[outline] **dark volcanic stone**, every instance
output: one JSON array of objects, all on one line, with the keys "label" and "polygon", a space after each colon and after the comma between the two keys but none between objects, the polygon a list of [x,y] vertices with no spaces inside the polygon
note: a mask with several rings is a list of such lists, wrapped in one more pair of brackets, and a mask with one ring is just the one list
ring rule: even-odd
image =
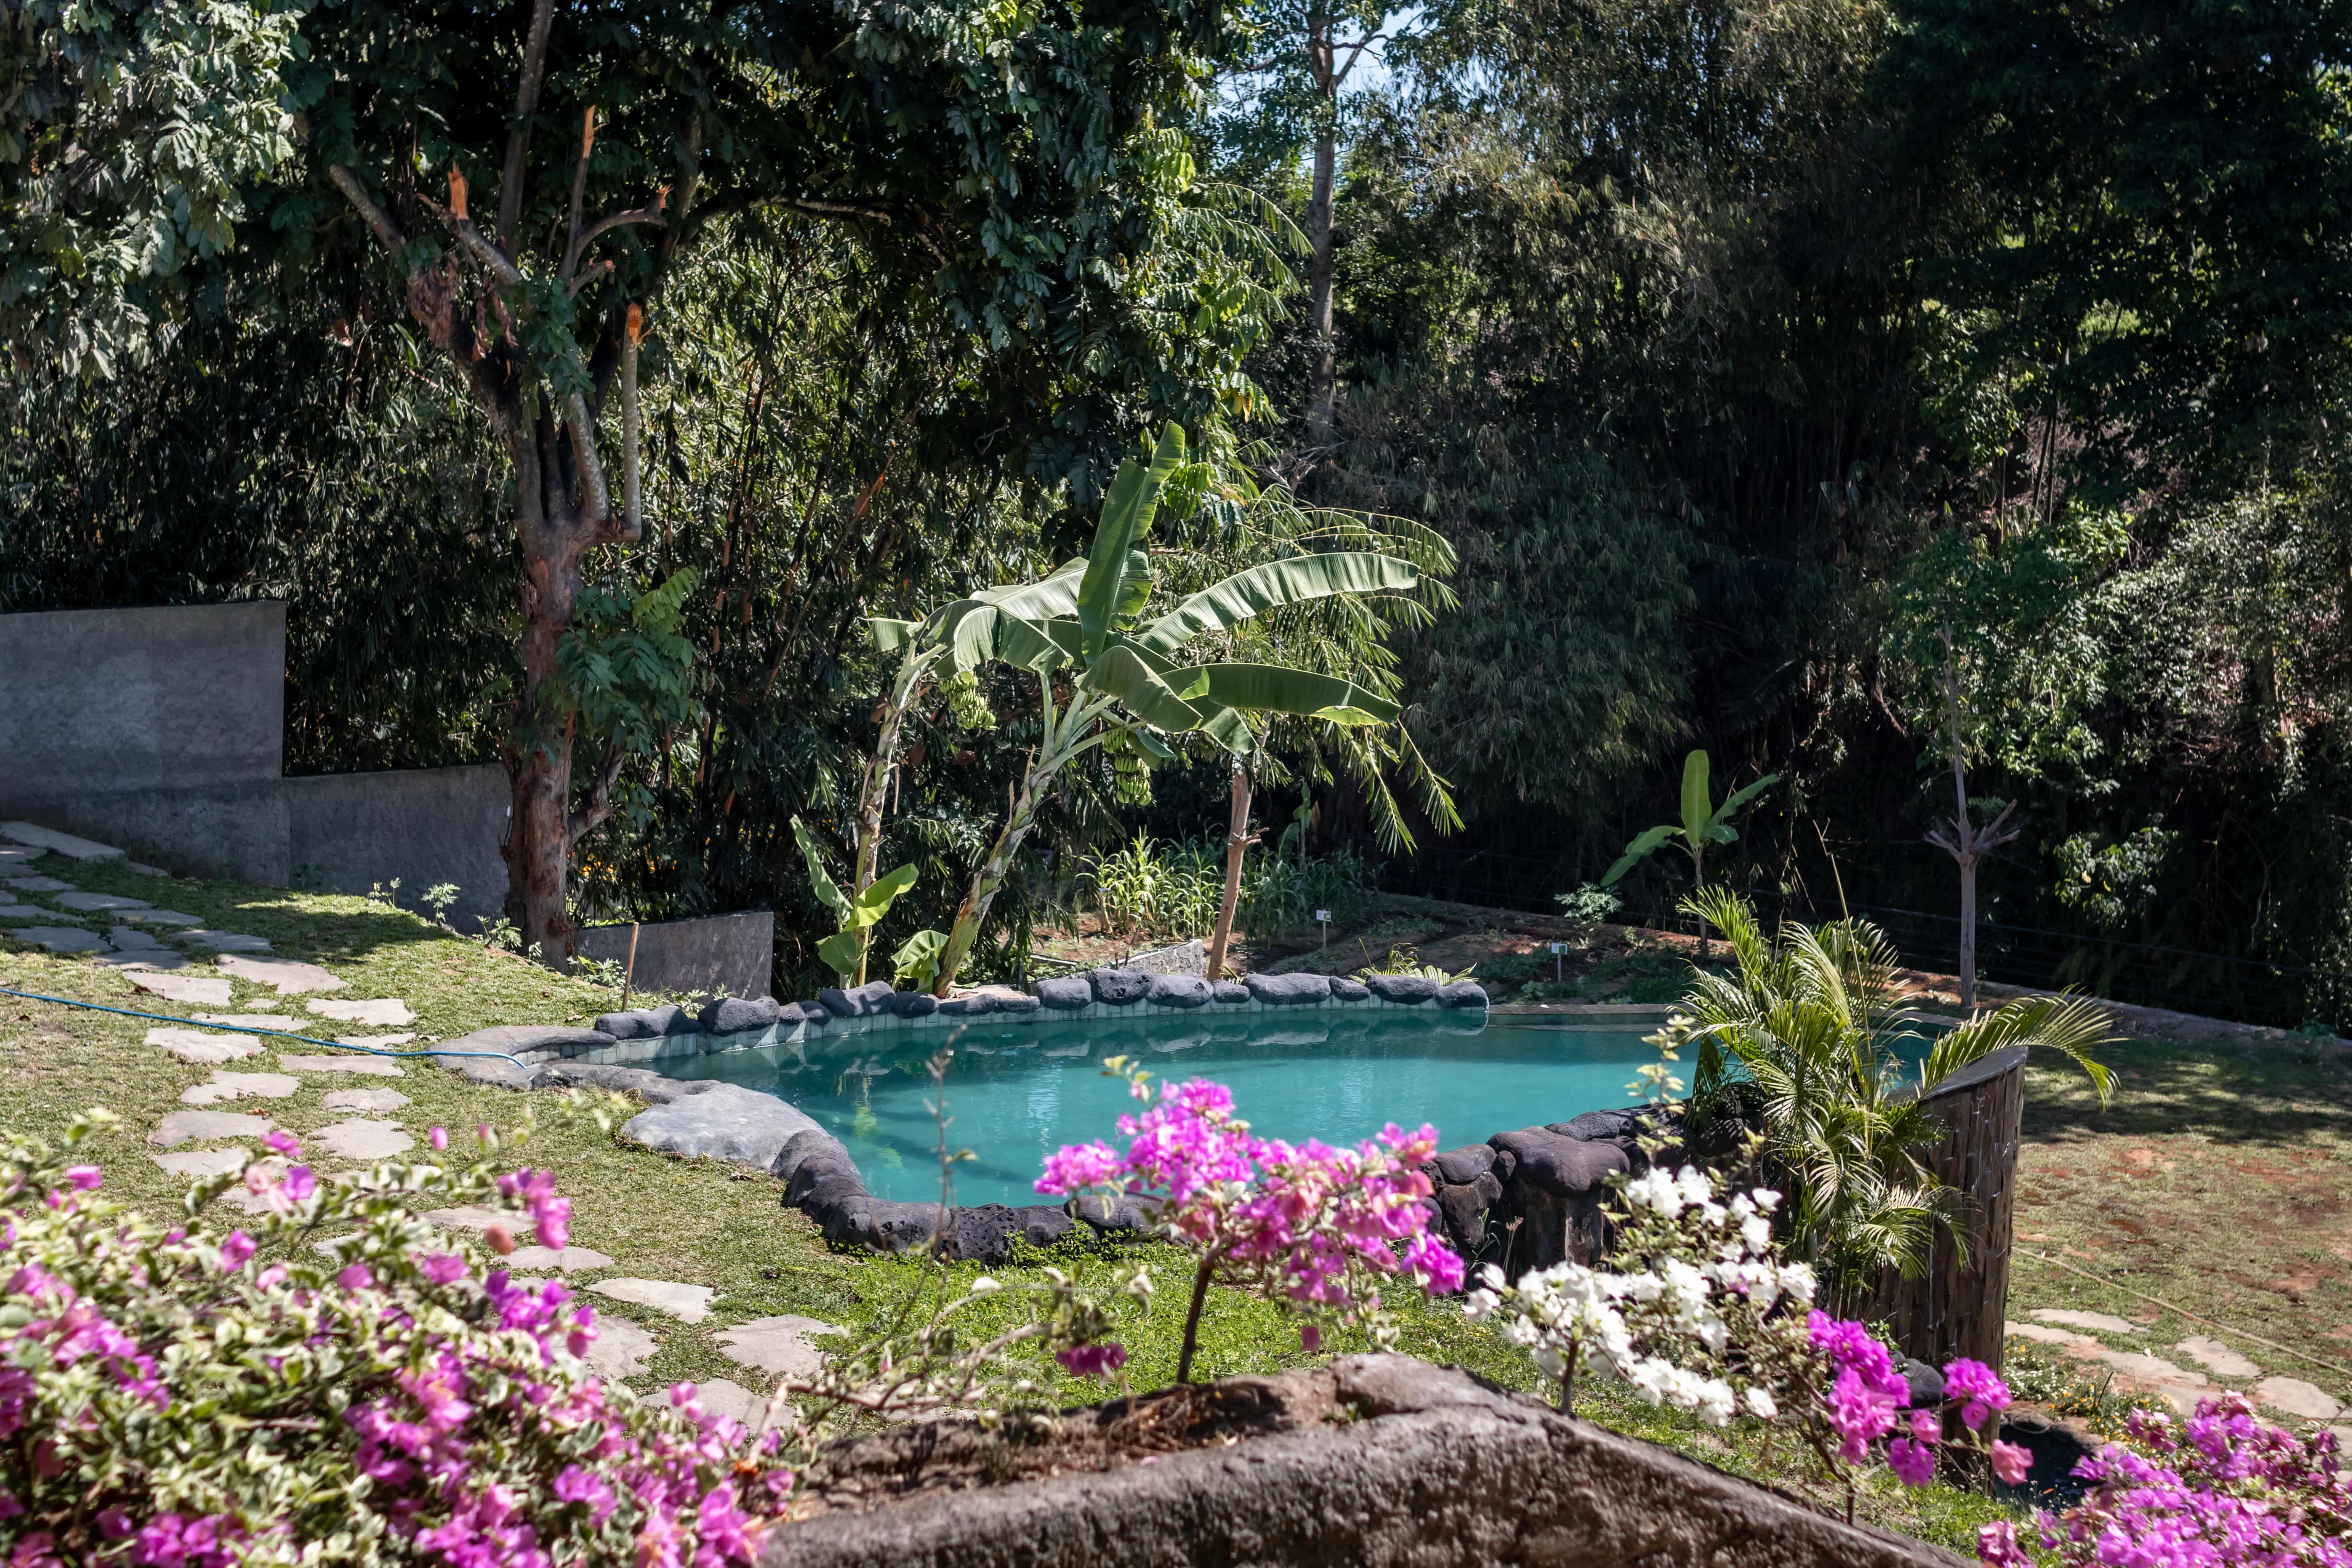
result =
[{"label": "dark volcanic stone", "polygon": [[845,1165],[854,1172],[856,1168],[845,1147],[829,1133],[820,1129],[807,1129],[793,1134],[785,1142],[771,1167],[771,1173],[788,1184],[805,1163],[820,1157]]},{"label": "dark volcanic stone", "polygon": [[1244,983],[1255,999],[1267,1006],[1315,1005],[1327,999],[1331,992],[1328,978],[1320,974],[1297,973],[1268,976],[1254,973],[1245,977]]},{"label": "dark volcanic stone", "polygon": [[1160,1204],[1154,1199],[1126,1194],[1083,1194],[1070,1199],[1066,1212],[1098,1231],[1130,1233],[1148,1232],[1156,1225]]},{"label": "dark volcanic stone", "polygon": [[1469,1145],[1437,1154],[1433,1161],[1443,1181],[1454,1184],[1468,1184],[1493,1170],[1496,1156],[1496,1149],[1490,1144],[1480,1143]]},{"label": "dark volcanic stone", "polygon": [[1438,987],[1435,995],[1441,1007],[1456,1009],[1486,1009],[1489,1004],[1486,994],[1476,982],[1465,980]]},{"label": "dark volcanic stone", "polygon": [[1214,1002],[1221,1005],[1243,1005],[1254,1000],[1246,985],[1238,981],[1222,980],[1213,984],[1212,991]]},{"label": "dark volcanic stone", "polygon": [[1152,976],[1147,971],[1121,968],[1100,968],[1090,972],[1087,977],[1095,1000],[1108,1005],[1128,1006],[1141,1001],[1148,993]]},{"label": "dark volcanic stone", "polygon": [[870,1205],[870,1224],[872,1237],[869,1244],[895,1252],[903,1252],[927,1245],[937,1233],[941,1211],[936,1204],[914,1204],[876,1199]]},{"label": "dark volcanic stone", "polygon": [[1580,1141],[1603,1141],[1637,1136],[1643,1129],[1642,1113],[1636,1110],[1613,1108],[1586,1112],[1566,1122],[1550,1124],[1547,1130]]},{"label": "dark volcanic stone", "polygon": [[730,1034],[766,1028],[777,1023],[781,1011],[777,1003],[771,999],[751,1000],[722,997],[703,1008],[700,1019],[705,1033]]},{"label": "dark volcanic stone", "polygon": [[1364,983],[1372,994],[1383,1001],[1397,1005],[1411,1005],[1432,1001],[1437,994],[1436,983],[1422,975],[1365,975]]},{"label": "dark volcanic stone", "polygon": [[674,1035],[697,1032],[700,1026],[697,1016],[676,1005],[667,1005],[662,1007],[650,1010],[646,1016],[656,1022],[656,1034]]},{"label": "dark volcanic stone", "polygon": [[[1026,1240],[1034,1234],[1046,1235],[1048,1242],[1067,1232],[1074,1222],[1058,1208],[1015,1209],[1007,1205],[992,1204],[955,1210],[950,1231],[956,1259],[992,1265],[1003,1262],[1010,1255],[1013,1242],[1016,1237]],[[1050,1215],[1060,1229],[1048,1231],[1046,1222],[1034,1216]]]},{"label": "dark volcanic stone", "polygon": [[818,993],[818,1002],[835,1016],[845,1018],[874,1016],[888,1009],[894,989],[890,983],[877,980],[852,989],[826,988]]},{"label": "dark volcanic stone", "polygon": [[1333,976],[1329,982],[1329,994],[1333,1000],[1352,1002],[1369,999],[1372,995],[1370,987],[1360,982],[1344,977]]},{"label": "dark volcanic stone", "polygon": [[1034,995],[1026,994],[1000,994],[994,998],[996,1013],[1011,1015],[1024,1015],[1037,1012],[1042,1005],[1040,999]]},{"label": "dark volcanic stone", "polygon": [[1624,1151],[1613,1143],[1580,1142],[1544,1129],[1533,1128],[1498,1134],[1490,1141],[1496,1149],[1508,1151],[1517,1157],[1513,1180],[1557,1194],[1570,1195],[1588,1194],[1601,1187],[1609,1173],[1629,1170],[1632,1163]]},{"label": "dark volcanic stone", "polygon": [[1074,975],[1038,980],[1033,984],[1033,992],[1045,1009],[1067,1012],[1081,1010],[1094,1003],[1093,986],[1084,975]]},{"label": "dark volcanic stone", "polygon": [[973,994],[948,999],[940,1003],[937,1011],[943,1016],[981,1016],[998,1010],[998,998],[984,994]]},{"label": "dark volcanic stone", "polygon": [[648,1013],[638,1011],[612,1013],[600,1016],[593,1020],[593,1028],[617,1039],[649,1037],[660,1034],[660,1029],[650,1022]]},{"label": "dark volcanic stone", "polygon": [[1945,1380],[1943,1374],[1931,1364],[1906,1356],[1899,1366],[1910,1391],[1910,1405],[1916,1408],[1932,1408],[1941,1404],[1945,1397]]},{"label": "dark volcanic stone", "polygon": [[818,1003],[805,1001],[795,1001],[781,1004],[778,1010],[778,1021],[786,1027],[798,1024],[806,1024],[821,1027],[831,1019],[832,1014]]},{"label": "dark volcanic stone", "polygon": [[1513,1181],[1518,1163],[1518,1155],[1514,1150],[1499,1146],[1490,1140],[1490,1147],[1494,1147],[1496,1151],[1492,1173],[1498,1181],[1507,1185]]},{"label": "dark volcanic stone", "polygon": [[889,1011],[900,1017],[926,1017],[939,1009],[939,1000],[926,991],[893,992],[887,1005]]},{"label": "dark volcanic stone", "polygon": [[1154,1005],[1183,1009],[1198,1008],[1209,1004],[1213,994],[1209,983],[1202,976],[1187,974],[1154,974],[1151,979],[1146,999]]},{"label": "dark volcanic stone", "polygon": [[845,1152],[820,1152],[804,1153],[786,1184],[785,1202],[797,1206],[803,1205],[812,1194],[823,1190],[864,1189],[861,1176]]}]

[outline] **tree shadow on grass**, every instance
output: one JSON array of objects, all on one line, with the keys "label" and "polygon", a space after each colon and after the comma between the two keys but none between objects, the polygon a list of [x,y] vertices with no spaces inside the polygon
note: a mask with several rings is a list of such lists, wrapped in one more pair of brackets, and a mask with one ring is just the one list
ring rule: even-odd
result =
[{"label": "tree shadow on grass", "polygon": [[209,928],[267,939],[275,956],[324,963],[361,961],[386,949],[450,939],[452,933],[409,911],[366,899],[218,880],[148,877],[113,862],[76,863],[50,854],[36,863],[40,873],[70,882],[79,889],[131,897],[200,917]]},{"label": "tree shadow on grass", "polygon": [[2029,1067],[2022,1135],[2029,1143],[2062,1143],[2095,1137],[2197,1133],[2226,1144],[2294,1144],[2328,1134],[2352,1143],[2352,1077],[2332,1060],[2287,1046],[2249,1056],[2227,1050],[2135,1040],[2103,1049],[2099,1057],[2118,1071],[2115,1098],[2105,1109],[2080,1071],[2042,1054]]}]

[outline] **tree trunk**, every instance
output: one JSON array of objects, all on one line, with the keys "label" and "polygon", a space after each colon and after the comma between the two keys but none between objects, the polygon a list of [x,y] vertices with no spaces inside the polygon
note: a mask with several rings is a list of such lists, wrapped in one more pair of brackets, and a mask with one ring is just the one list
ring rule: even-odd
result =
[{"label": "tree trunk", "polygon": [[1233,764],[1231,782],[1231,805],[1225,862],[1225,873],[1220,912],[1206,961],[1205,974],[1212,983],[1221,979],[1235,918],[1244,856],[1249,843],[1248,824],[1252,793],[1251,780],[1238,760]]},{"label": "tree trunk", "polygon": [[1959,1005],[1964,1011],[1973,1011],[1976,1004],[1976,918],[1977,861],[1973,854],[1962,858],[1959,862],[1960,887],[1958,977]]},{"label": "tree trunk", "polygon": [[[873,755],[862,781],[857,824],[857,839],[852,899],[863,893],[876,879],[885,801],[896,764],[898,739],[905,712],[919,686],[909,687],[907,703],[898,703],[895,688],[886,691],[884,716]],[[866,984],[873,930],[869,928],[861,934],[860,956],[852,984]]]},{"label": "tree trunk", "polygon": [[[1317,135],[1314,151],[1312,193],[1307,214],[1307,228],[1312,248],[1308,291],[1309,322],[1314,342],[1309,381],[1308,439],[1312,445],[1327,445],[1332,440],[1336,391],[1336,347],[1333,336],[1333,215],[1336,166],[1336,130],[1327,117]],[[1328,37],[1323,46],[1328,54]]]},{"label": "tree trunk", "polygon": [[1049,780],[1033,769],[1024,772],[1021,790],[1005,824],[982,867],[976,871],[966,897],[961,905],[941,955],[932,991],[938,997],[947,997],[961,969],[971,951],[992,901],[1007,877],[1013,858],[1034,824],[1037,792]]},{"label": "tree trunk", "polygon": [[507,907],[526,952],[536,946],[543,963],[565,969],[574,948],[567,901],[573,739],[571,725],[556,711],[548,689],[556,674],[556,649],[573,618],[582,587],[583,560],[592,531],[565,506],[550,509],[546,498],[547,447],[525,441],[516,467],[517,533],[524,559],[520,590],[524,626],[518,647],[524,682],[509,757],[513,788],[512,822],[504,854],[510,876]]}]

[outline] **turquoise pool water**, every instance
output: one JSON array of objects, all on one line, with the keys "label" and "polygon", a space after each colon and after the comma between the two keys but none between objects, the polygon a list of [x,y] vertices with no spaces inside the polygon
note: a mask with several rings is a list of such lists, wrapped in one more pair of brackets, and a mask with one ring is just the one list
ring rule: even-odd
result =
[{"label": "turquoise pool water", "polygon": [[[1636,1068],[1656,1058],[1637,1033],[1520,1026],[1421,1013],[1405,1018],[1344,1013],[1287,1020],[1279,1015],[1061,1025],[973,1025],[956,1040],[946,1084],[949,1144],[975,1152],[954,1169],[959,1204],[1040,1202],[1031,1187],[1045,1155],[1063,1144],[1115,1136],[1115,1117],[1133,1107],[1122,1080],[1101,1075],[1105,1057],[1129,1055],[1162,1076],[1211,1078],[1232,1086],[1239,1112],[1263,1135],[1345,1142],[1376,1133],[1384,1122],[1434,1122],[1444,1149],[1484,1140],[1496,1131],[1567,1120],[1585,1110],[1627,1104]],[[720,1053],[661,1063],[672,1076],[718,1079],[782,1095],[843,1141],[877,1196],[909,1201],[936,1200],[940,1188],[927,1058],[950,1039],[944,1031],[782,1047]]]}]

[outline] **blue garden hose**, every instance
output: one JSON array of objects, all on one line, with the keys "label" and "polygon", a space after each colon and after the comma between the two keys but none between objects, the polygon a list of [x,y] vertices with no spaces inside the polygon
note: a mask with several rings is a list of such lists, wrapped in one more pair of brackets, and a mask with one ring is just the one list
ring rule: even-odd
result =
[{"label": "blue garden hose", "polygon": [[520,1067],[530,1066],[509,1054],[491,1051],[437,1048],[401,1051],[349,1044],[264,1028],[240,1028],[188,1018],[152,1014],[32,993],[0,985],[0,994],[154,1021],[236,1033],[268,1036],[328,1048],[395,1058],[442,1057],[501,1059]]}]

